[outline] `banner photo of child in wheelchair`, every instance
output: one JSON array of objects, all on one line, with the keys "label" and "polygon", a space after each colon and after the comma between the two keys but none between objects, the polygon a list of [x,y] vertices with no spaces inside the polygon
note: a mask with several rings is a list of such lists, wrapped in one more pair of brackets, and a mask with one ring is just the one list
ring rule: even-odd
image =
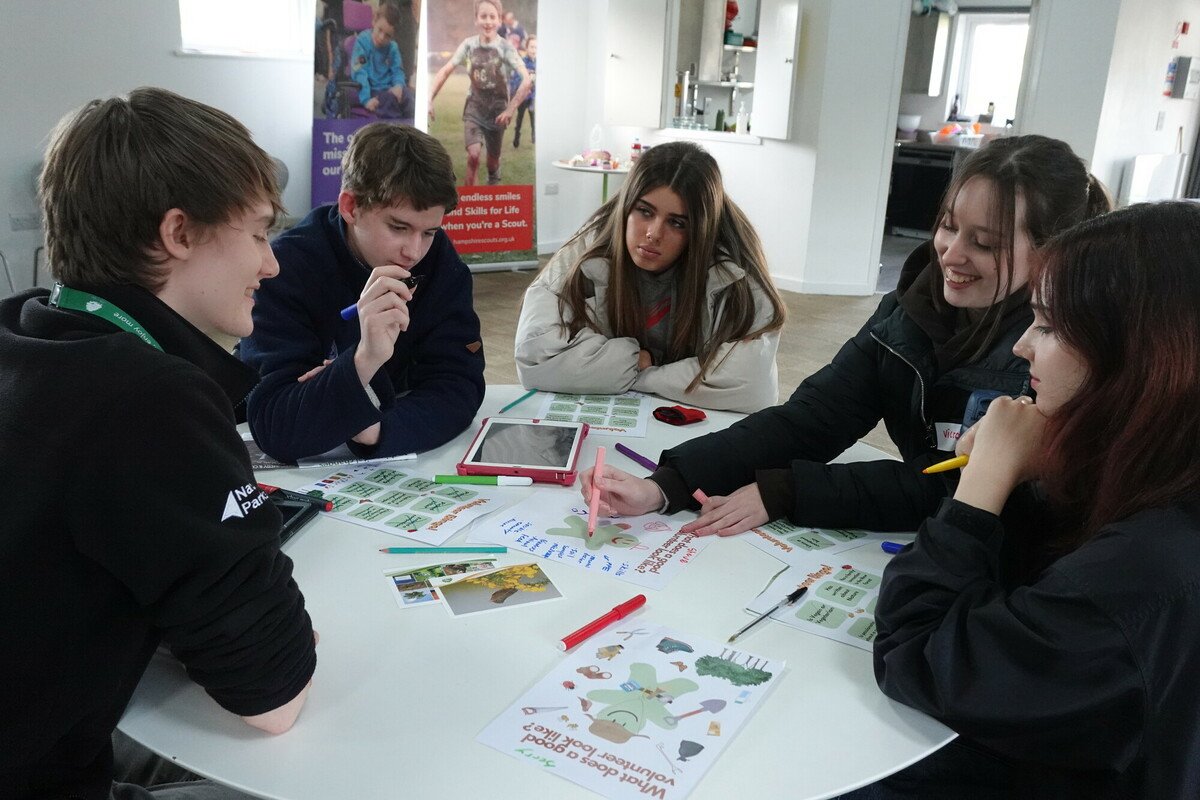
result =
[{"label": "banner photo of child in wheelchair", "polygon": [[418,24],[417,9],[412,0],[319,0],[316,4],[314,66],[314,118],[333,119],[391,120],[413,124],[415,95],[409,77],[414,75]]}]

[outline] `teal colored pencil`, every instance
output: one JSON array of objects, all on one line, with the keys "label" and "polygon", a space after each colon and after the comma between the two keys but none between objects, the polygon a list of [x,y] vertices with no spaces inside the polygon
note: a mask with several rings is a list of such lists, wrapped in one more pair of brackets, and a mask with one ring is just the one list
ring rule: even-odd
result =
[{"label": "teal colored pencil", "polygon": [[510,403],[501,408],[499,413],[504,413],[521,403],[533,396],[539,391],[535,389],[527,392],[523,395]]},{"label": "teal colored pencil", "polygon": [[479,546],[477,547],[394,547],[380,548],[380,552],[395,554],[427,554],[450,553],[507,553],[507,546]]}]

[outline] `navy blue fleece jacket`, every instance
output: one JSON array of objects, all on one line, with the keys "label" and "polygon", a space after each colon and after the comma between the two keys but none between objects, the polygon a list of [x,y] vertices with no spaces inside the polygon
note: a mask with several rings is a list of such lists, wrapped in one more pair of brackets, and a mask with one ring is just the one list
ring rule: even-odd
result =
[{"label": "navy blue fleece jacket", "polygon": [[[240,342],[239,356],[260,373],[261,381],[248,398],[248,422],[256,441],[265,452],[286,462],[322,453],[344,443],[362,457],[384,457],[433,449],[454,437],[471,423],[483,399],[484,363],[479,320],[473,309],[471,276],[444,232],[439,229],[427,255],[410,270],[420,280],[410,304],[410,326],[398,338],[392,358],[377,372],[370,385],[380,403],[378,408],[360,382],[352,360],[361,335],[358,320],[342,321],[338,311],[355,303],[371,271],[351,253],[336,205],[317,207],[294,228],[280,235],[272,244],[281,273],[257,290],[253,334]],[[368,448],[349,440],[375,423],[382,423],[379,444]],[[333,362],[316,376],[300,384],[296,378],[329,358]]]}]

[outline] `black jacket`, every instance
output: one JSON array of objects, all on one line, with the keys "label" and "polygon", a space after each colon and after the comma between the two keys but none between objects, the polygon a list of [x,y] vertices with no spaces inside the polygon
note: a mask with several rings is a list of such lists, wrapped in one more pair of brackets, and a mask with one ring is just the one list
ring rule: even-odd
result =
[{"label": "black jacket", "polygon": [[875,670],[880,686],[892,698],[923,711],[1012,762],[1011,796],[1020,798],[1155,800],[1200,798],[1200,558],[1200,502],[1194,501],[1138,513],[1105,528],[1089,542],[1028,575],[1012,556],[1022,550],[1018,536],[1036,543],[1050,537],[1054,527],[1044,506],[1035,503],[1014,514],[1011,501],[1002,518],[955,501],[945,499],[939,512],[922,526],[914,545],[895,557],[886,568],[876,613]]},{"label": "black jacket", "polygon": [[[1028,391],[1028,363],[1012,354],[1013,345],[1032,320],[1025,291],[1015,294],[1003,303],[1000,329],[983,355],[973,359],[975,344],[962,341],[970,327],[959,321],[956,309],[936,310],[919,292],[940,291],[937,267],[930,263],[930,250],[923,244],[906,261],[898,291],[885,295],[873,315],[854,338],[846,342],[830,364],[803,381],[786,403],[754,413],[728,428],[684,443],[662,454],[660,469],[651,477],[665,490],[672,511],[695,506],[690,494],[696,487],[711,495],[725,495],[757,480],[770,518],[785,517],[800,525],[913,531],[951,490],[957,473],[923,477],[920,468],[952,456],[953,442],[939,451],[935,423],[960,424],[970,392],[986,388],[1014,395]],[[826,464],[871,430],[882,420],[904,459],[846,464]]]},{"label": "black jacket", "polygon": [[276,708],[299,694],[316,667],[312,628],[288,558],[278,550],[279,514],[257,489],[245,448],[235,428],[235,408],[254,386],[255,375],[150,293],[130,285],[91,290],[122,309],[148,330],[165,353],[94,315],[49,307],[45,290],[31,290],[0,302],[0,462],[5,469],[5,508],[0,530],[0,614],[6,679],[0,683],[0,797],[108,797],[111,780],[110,736],[157,645],[164,642],[214,700],[234,714],[253,715]]}]

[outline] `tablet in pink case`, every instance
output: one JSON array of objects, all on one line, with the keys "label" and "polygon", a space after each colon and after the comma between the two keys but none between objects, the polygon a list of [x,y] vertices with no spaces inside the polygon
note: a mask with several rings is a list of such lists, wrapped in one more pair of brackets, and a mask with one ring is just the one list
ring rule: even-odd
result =
[{"label": "tablet in pink case", "polygon": [[573,485],[577,475],[577,462],[583,441],[590,429],[586,423],[500,417],[484,418],[479,430],[457,468],[459,475],[510,475],[531,477],[534,481]]}]

